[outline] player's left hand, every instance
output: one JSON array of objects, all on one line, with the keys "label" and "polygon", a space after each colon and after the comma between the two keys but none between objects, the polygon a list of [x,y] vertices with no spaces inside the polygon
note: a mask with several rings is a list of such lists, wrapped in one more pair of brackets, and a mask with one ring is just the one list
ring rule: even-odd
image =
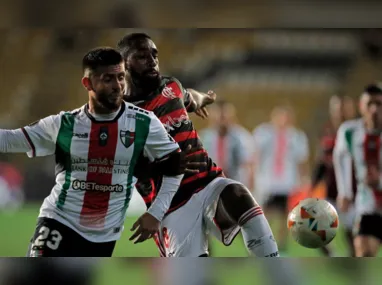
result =
[{"label": "player's left hand", "polygon": [[131,229],[131,231],[135,231],[135,233],[131,236],[129,240],[132,241],[136,239],[134,243],[135,244],[143,242],[153,237],[155,233],[159,232],[160,223],[157,219],[147,212],[146,212],[136,221]]},{"label": "player's left hand", "polygon": [[201,157],[199,156],[203,156],[206,154],[202,153],[196,151],[200,149],[191,148],[193,147],[189,144],[184,152],[184,160],[182,166],[184,168],[184,172],[190,174],[194,174],[199,173],[201,167],[203,166],[207,166],[207,162],[199,162],[204,160],[199,158]]},{"label": "player's left hand", "polygon": [[209,114],[206,107],[207,106],[214,103],[216,100],[217,95],[216,94],[214,91],[211,90],[207,92],[208,93],[203,95],[197,103],[198,108],[196,109],[194,113],[198,116],[204,119],[208,118]]}]

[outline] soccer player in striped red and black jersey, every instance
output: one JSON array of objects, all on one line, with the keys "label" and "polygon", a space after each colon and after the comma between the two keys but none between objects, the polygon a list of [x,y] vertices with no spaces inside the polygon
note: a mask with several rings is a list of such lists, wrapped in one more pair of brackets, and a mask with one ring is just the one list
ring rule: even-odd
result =
[{"label": "soccer player in striped red and black jersey", "polygon": [[[207,232],[213,234],[226,245],[230,245],[237,234],[241,230],[248,250],[252,255],[275,257],[279,256],[277,246],[268,223],[261,209],[245,186],[238,182],[224,177],[222,169],[211,160],[204,149],[192,122],[188,116],[188,112],[200,112],[211,100],[211,94],[205,94],[192,90],[185,90],[176,78],[161,76],[159,69],[158,50],[154,43],[148,35],[140,33],[134,33],[126,36],[119,41],[118,48],[125,59],[128,83],[125,99],[146,110],[153,111],[164,125],[168,132],[184,151],[189,145],[199,150],[191,156],[198,162],[205,162],[205,166],[200,166],[199,173],[186,173],[177,192],[172,201],[170,208],[161,224],[161,228],[156,240],[162,256],[189,257],[208,256],[208,249]],[[148,205],[156,198],[158,186],[160,185],[160,169],[150,177],[139,177],[136,186]]]}]

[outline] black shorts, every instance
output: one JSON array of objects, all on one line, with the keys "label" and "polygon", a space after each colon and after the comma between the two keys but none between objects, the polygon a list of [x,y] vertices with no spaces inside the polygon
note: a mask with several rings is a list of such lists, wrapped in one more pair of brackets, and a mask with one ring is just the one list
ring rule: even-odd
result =
[{"label": "black shorts", "polygon": [[382,215],[376,214],[370,214],[366,215],[362,215],[360,218],[359,223],[356,223],[354,233],[355,235],[372,236],[379,239],[382,243]]},{"label": "black shorts", "polygon": [[96,243],[88,241],[72,229],[53,219],[45,218],[39,218],[37,224],[36,229],[29,246],[27,256],[30,257],[111,257],[116,243],[116,241],[101,243]]},{"label": "black shorts", "polygon": [[271,195],[265,203],[265,208],[271,208],[279,210],[281,212],[286,213],[288,208],[287,209],[288,203],[288,195],[276,194],[275,195]]}]

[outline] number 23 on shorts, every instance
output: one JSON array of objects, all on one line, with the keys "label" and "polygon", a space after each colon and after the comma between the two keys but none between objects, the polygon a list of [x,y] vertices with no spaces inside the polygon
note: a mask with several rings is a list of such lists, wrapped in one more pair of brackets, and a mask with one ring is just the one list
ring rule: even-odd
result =
[{"label": "number 23 on shorts", "polygon": [[55,230],[51,230],[47,227],[46,226],[42,226],[38,231],[38,235],[33,244],[33,247],[46,247],[52,250],[57,250],[62,240],[62,236],[59,231]]}]

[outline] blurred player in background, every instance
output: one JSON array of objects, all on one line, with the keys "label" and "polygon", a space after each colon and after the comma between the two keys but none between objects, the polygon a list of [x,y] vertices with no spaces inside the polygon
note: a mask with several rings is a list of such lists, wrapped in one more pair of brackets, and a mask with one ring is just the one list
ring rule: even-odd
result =
[{"label": "blurred player in background", "polygon": [[35,231],[28,252],[28,256],[38,257],[43,256],[112,256],[116,241],[121,236],[132,189],[134,172],[138,157],[142,153],[152,161],[170,161],[171,165],[167,165],[158,169],[165,171],[158,199],[138,220],[134,225],[135,232],[132,239],[138,238],[137,242],[144,241],[157,232],[161,220],[170,205],[171,200],[179,186],[184,172],[179,147],[169,136],[158,118],[151,113],[123,101],[126,79],[124,60],[119,52],[111,48],[98,48],[88,52],[82,60],[83,74],[82,83],[88,93],[89,103],[71,112],[64,112],[44,118],[24,128],[13,130],[0,130],[0,152],[13,153],[27,153],[29,157],[55,155],[56,161],[56,182],[49,196],[45,199],[41,208]]},{"label": "blurred player in background", "polygon": [[[349,97],[332,96],[329,102],[329,112],[330,118],[329,122],[325,125],[323,134],[320,143],[319,156],[316,164],[313,170],[312,185],[312,191],[322,186],[324,189],[326,198],[330,203],[336,207],[337,187],[333,165],[333,152],[338,128],[344,121],[354,119],[356,115],[356,111],[354,101]],[[341,223],[345,230],[346,240],[350,251],[349,256],[355,256],[352,230],[354,219],[354,207],[351,207],[348,212],[340,216]],[[332,256],[332,253],[329,246],[321,249],[326,256]],[[353,185],[353,191],[355,192],[356,185],[354,180]]]},{"label": "blurred player in background", "polygon": [[357,191],[355,195],[355,199],[356,219],[354,229],[354,240],[355,252],[357,257],[375,257],[378,253],[382,239],[382,149],[381,144],[382,122],[382,90],[380,86],[376,84],[371,84],[365,88],[360,98],[360,113],[362,118],[344,122],[340,127],[337,134],[333,156],[333,160],[337,184],[338,194],[337,200],[339,209],[344,212],[348,211],[353,201],[354,195],[352,173],[352,161],[353,163],[356,176],[357,186]]},{"label": "blurred player in background", "polygon": [[271,121],[260,125],[254,129],[252,146],[254,154],[255,190],[256,197],[261,197],[261,201],[265,212],[277,229],[278,237],[278,242],[280,251],[286,250],[287,236],[287,230],[285,223],[288,213],[287,202],[288,204],[288,197],[292,191],[306,182],[308,175],[309,168],[307,163],[309,154],[308,140],[305,133],[295,127],[293,123],[293,112],[288,106],[278,106],[271,112]]},{"label": "blurred player in background", "polygon": [[221,165],[225,175],[229,178],[239,181],[249,186],[249,189],[252,189],[251,184],[254,179],[250,179],[251,171],[252,170],[251,165],[252,161],[250,156],[251,134],[243,127],[237,123],[236,110],[235,106],[231,103],[224,101],[217,102],[209,108],[209,120],[210,126],[200,132],[200,137],[205,148],[213,160],[217,162],[218,165]]},{"label": "blurred player in background", "polygon": [[[278,257],[278,249],[269,225],[260,207],[245,186],[237,181],[225,178],[221,168],[217,166],[204,149],[199,152],[198,161],[205,162],[206,166],[201,167],[198,174],[186,174],[183,179],[178,191],[172,201],[170,208],[161,224],[161,229],[157,237],[157,244],[162,256],[189,257],[208,256],[208,234],[212,234],[226,245],[230,245],[238,233],[242,231],[246,247],[251,255],[266,257]],[[210,101],[210,95],[197,92],[190,95],[189,91],[185,90],[176,78],[161,76],[159,69],[158,50],[154,43],[148,35],[137,33],[124,36],[117,45],[125,58],[128,75],[129,88],[126,93],[125,99],[143,108],[154,112],[180,147],[184,150],[189,143],[194,147],[202,147],[202,144],[187,112],[197,110],[205,105],[205,100]],[[138,180],[136,186],[144,198],[148,207],[157,200],[158,187],[161,183],[161,175],[152,177],[145,175],[146,165],[142,165],[142,175]]]},{"label": "blurred player in background", "polygon": [[12,165],[4,161],[0,162],[0,212],[12,213],[18,210],[23,204],[24,200],[23,181],[23,177],[19,170],[18,170]]}]

